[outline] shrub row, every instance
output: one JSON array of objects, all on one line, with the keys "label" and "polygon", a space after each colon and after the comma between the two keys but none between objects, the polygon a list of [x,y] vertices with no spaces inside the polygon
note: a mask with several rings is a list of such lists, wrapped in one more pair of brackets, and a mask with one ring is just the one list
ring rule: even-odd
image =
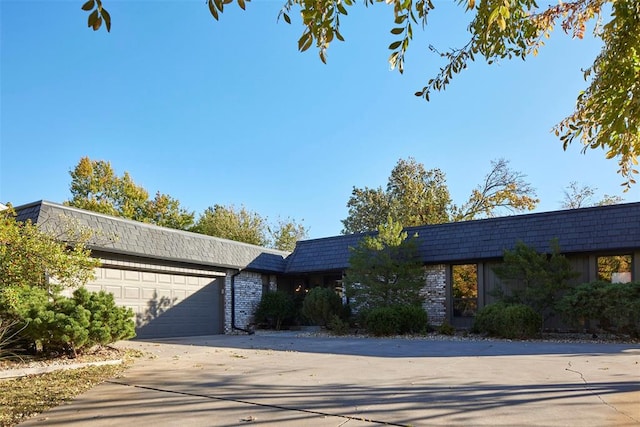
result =
[{"label": "shrub row", "polygon": [[580,285],[570,290],[560,301],[557,308],[565,320],[577,327],[584,327],[587,321],[596,322],[590,327],[596,327],[611,333],[629,335],[635,337],[640,337],[640,282],[624,283],[593,282]]},{"label": "shrub row", "polygon": [[519,304],[508,304],[501,302],[489,305],[479,310],[476,316],[472,330],[477,333],[484,333],[494,336],[512,339],[524,339],[534,337],[539,333],[542,323],[542,317],[533,309],[527,305]]},{"label": "shrub row", "polygon": [[426,332],[428,324],[428,319],[427,314],[421,306],[413,305],[400,305],[402,306],[380,307],[372,309],[365,314],[365,326],[368,332],[376,336],[386,336],[404,334],[417,334]]}]

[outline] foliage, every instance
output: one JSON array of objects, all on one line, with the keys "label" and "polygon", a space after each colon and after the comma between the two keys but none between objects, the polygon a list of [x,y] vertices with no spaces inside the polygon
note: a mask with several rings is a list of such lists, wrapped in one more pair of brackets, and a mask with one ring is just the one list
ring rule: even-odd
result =
[{"label": "foliage", "polygon": [[368,311],[366,317],[366,328],[369,333],[375,336],[386,336],[397,335],[399,328],[399,323],[398,312],[392,307],[377,307]]},{"label": "foliage", "polygon": [[239,208],[232,206],[224,206],[216,204],[212,207],[207,208],[199,218],[191,231],[216,237],[262,246],[273,247],[280,250],[291,251],[295,248],[297,240],[305,238],[308,230],[301,224],[297,224],[293,219],[280,220],[274,225],[269,225],[268,220],[257,213],[248,210],[243,206]]},{"label": "foliage", "polygon": [[510,169],[507,160],[499,159],[491,162],[491,170],[485,177],[482,183],[473,190],[467,202],[459,207],[453,206],[451,216],[454,221],[462,221],[475,219],[481,217],[493,217],[497,209],[504,208],[512,212],[521,212],[535,209],[539,199],[535,198],[536,192],[524,179],[526,175]]},{"label": "foliage", "polygon": [[347,204],[348,210],[348,217],[342,221],[344,234],[370,231],[374,230],[390,216],[396,221],[406,226],[415,226],[495,216],[497,210],[503,208],[512,211],[521,211],[534,209],[539,200],[535,198],[535,191],[524,179],[524,175],[509,168],[508,161],[501,159],[491,162],[492,169],[485,177],[483,183],[473,190],[467,202],[460,206],[452,204],[444,173],[438,169],[425,170],[424,165],[411,158],[406,160],[400,159],[390,174],[386,189],[354,188]]},{"label": "foliage", "polygon": [[302,307],[302,314],[317,326],[328,326],[335,315],[339,315],[342,311],[342,302],[340,297],[332,290],[328,288],[316,287],[308,292],[304,299]]},{"label": "foliage", "polygon": [[222,238],[261,246],[265,246],[268,242],[266,235],[266,226],[265,221],[259,214],[249,211],[243,206],[239,209],[232,206],[227,207],[217,204],[213,207],[208,207],[199,218],[192,230],[193,231],[199,233]]},{"label": "foliage", "polygon": [[275,225],[267,227],[271,236],[270,246],[280,250],[292,252],[295,248],[297,241],[307,238],[308,234],[307,229],[302,224],[298,224],[292,219],[283,220],[281,218]]},{"label": "foliage", "polygon": [[72,399],[106,380],[116,378],[123,373],[128,366],[128,362],[116,365],[91,366],[78,369],[66,370],[61,370],[40,375],[32,375],[11,379],[3,379],[0,391],[0,426],[12,426],[25,421],[27,419]]},{"label": "foliage", "polygon": [[[607,159],[618,157],[619,161],[619,173],[626,178],[625,186],[627,191],[636,180],[632,177],[639,172],[634,168],[640,155],[640,86],[638,82],[640,75],[640,4],[635,0],[610,1],[612,9],[611,20],[601,28],[597,34],[604,41],[604,46],[592,65],[584,71],[584,79],[590,82],[588,88],[579,94],[575,112],[559,123],[555,128],[555,132],[566,147],[577,139],[584,145],[583,152],[590,148],[601,148],[605,150]],[[589,3],[593,4],[589,13],[600,13],[600,7],[605,1],[583,0],[586,9]]]},{"label": "foliage", "polygon": [[486,306],[479,310],[474,320],[473,331],[499,337],[511,339],[517,338],[522,339],[530,338],[536,336],[539,332],[542,321],[542,317],[537,312],[527,305],[519,304],[508,304],[500,302]]},{"label": "foliage", "polygon": [[568,260],[562,255],[557,241],[550,242],[551,254],[538,253],[533,247],[529,247],[519,240],[513,250],[505,250],[503,263],[493,269],[501,281],[509,286],[507,293],[497,294],[498,298],[510,303],[524,304],[529,306],[546,319],[554,313],[555,304],[559,297],[561,292],[568,289],[571,280],[577,277],[578,273],[573,270]]},{"label": "foliage", "polygon": [[422,306],[410,305],[402,305],[400,306],[394,306],[393,308],[397,314],[398,324],[398,334],[421,334],[426,332],[428,325],[428,316]]},{"label": "foliage", "polygon": [[90,257],[90,251],[85,247],[90,236],[79,230],[64,232],[65,236],[78,238],[69,245],[59,240],[58,236],[42,231],[29,221],[23,222],[16,221],[15,213],[11,208],[0,213],[0,310],[6,320],[23,320],[22,316],[29,307],[35,304],[42,305],[48,301],[49,296],[58,293],[62,288],[82,286],[94,277],[94,268],[100,264],[98,260]]},{"label": "foliage", "polygon": [[332,335],[346,335],[349,331],[349,323],[341,318],[339,315],[334,314],[331,318],[327,325],[327,329],[331,332]]},{"label": "foliage", "polygon": [[68,352],[74,355],[80,350],[97,345],[103,345],[112,343],[118,340],[131,338],[135,336],[133,317],[134,313],[131,309],[116,306],[113,295],[104,292],[90,293],[84,288],[78,288],[73,294],[72,298],[57,295],[45,304],[40,303],[32,304],[22,316],[27,325],[23,335],[34,342],[36,348],[41,348],[45,353]]},{"label": "foliage", "polygon": [[438,333],[442,334],[443,335],[452,336],[455,334],[456,330],[448,321],[444,321],[438,328]]},{"label": "foliage", "polygon": [[292,297],[283,291],[274,291],[263,294],[260,302],[256,309],[255,316],[255,321],[258,323],[266,323],[277,330],[280,330],[285,320],[292,318],[295,314],[295,308]]},{"label": "foliage", "polygon": [[601,206],[617,204],[624,201],[623,197],[605,194],[601,200],[594,203],[589,203],[589,200],[595,195],[597,188],[585,185],[581,186],[573,180],[564,191],[564,196],[561,207],[565,209],[575,209],[590,206]]},{"label": "foliage", "polygon": [[576,326],[583,326],[585,321],[596,321],[600,329],[617,334],[625,334],[640,338],[640,282],[621,283],[599,282],[580,284],[567,292],[559,303],[559,310],[565,319]]},{"label": "foliage", "polygon": [[72,180],[70,186],[72,198],[64,203],[70,206],[166,227],[185,230],[192,226],[194,219],[194,214],[181,207],[179,201],[165,194],[157,192],[154,199],[149,199],[149,194],[144,188],[136,185],[127,171],[120,177],[116,175],[110,163],[102,160],[92,160],[84,156],[70,173]]},{"label": "foliage", "polygon": [[350,265],[345,278],[346,292],[348,297],[355,299],[355,307],[359,310],[397,305],[421,305],[424,298],[420,293],[424,285],[424,269],[418,253],[417,236],[408,237],[407,233],[402,231],[402,226],[389,217],[386,224],[379,226],[377,235],[364,236],[360,241],[357,247],[351,248]]},{"label": "foliage", "polygon": [[365,317],[365,325],[368,332],[375,336],[385,336],[405,334],[420,334],[426,331],[428,324],[427,314],[421,306],[409,305],[396,305],[394,306],[376,307],[367,311]]},{"label": "foliage", "polygon": [[[505,59],[520,58],[524,60],[530,55],[536,55],[558,23],[565,33],[571,33],[574,38],[583,39],[589,21],[596,20],[594,35],[602,40],[604,46],[592,65],[584,71],[584,79],[589,82],[589,87],[578,95],[575,112],[556,125],[555,132],[565,147],[579,139],[586,148],[605,148],[607,158],[617,157],[626,190],[635,182],[633,177],[640,153],[640,114],[638,104],[640,97],[640,87],[637,83],[640,66],[640,4],[635,0],[576,0],[540,8],[535,0],[458,0],[457,3],[473,16],[468,26],[469,38],[466,45],[441,52],[431,44],[429,50],[439,56],[446,62],[416,95],[428,101],[432,92],[444,90],[454,76],[466,69],[469,63],[481,57],[489,64]],[[297,43],[299,51],[305,51],[315,44],[321,60],[326,63],[328,46],[335,40],[345,41],[341,31],[341,23],[348,13],[348,9],[358,2],[352,0],[286,0],[279,16],[290,25],[292,16],[300,15],[304,30]],[[363,0],[365,6],[382,3],[393,4],[393,27],[390,31],[396,39],[387,47],[391,51],[388,60],[391,68],[403,73],[406,54],[413,36],[414,24],[426,28],[428,15],[435,7],[433,0]],[[110,31],[111,18],[100,0],[87,0],[81,8],[89,13],[88,26],[94,30],[100,29],[103,20]],[[209,11],[217,21],[225,6],[234,0],[207,0]],[[610,21],[601,26],[603,10],[607,11],[609,5],[612,11]],[[243,10],[249,0],[236,0]]]}]

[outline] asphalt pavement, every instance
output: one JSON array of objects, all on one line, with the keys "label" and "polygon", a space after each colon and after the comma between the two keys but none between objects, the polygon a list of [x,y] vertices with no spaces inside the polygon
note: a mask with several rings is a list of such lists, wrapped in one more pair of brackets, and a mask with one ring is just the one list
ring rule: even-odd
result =
[{"label": "asphalt pavement", "polygon": [[640,426],[640,345],[610,344],[410,339],[307,337],[289,333],[234,336],[225,335],[117,343],[122,346],[147,351],[122,377],[103,383],[73,400],[25,422],[21,426],[234,426],[249,425],[274,426],[520,426]]}]

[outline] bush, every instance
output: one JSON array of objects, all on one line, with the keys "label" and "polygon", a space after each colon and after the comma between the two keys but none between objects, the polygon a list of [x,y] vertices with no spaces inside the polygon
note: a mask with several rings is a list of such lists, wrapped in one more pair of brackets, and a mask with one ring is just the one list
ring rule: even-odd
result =
[{"label": "bush", "polygon": [[366,316],[366,329],[375,336],[386,336],[395,335],[399,329],[399,320],[397,311],[391,307],[378,307],[370,310]]},{"label": "bush", "polygon": [[446,321],[439,326],[437,330],[439,334],[445,335],[452,336],[455,334],[456,330],[451,324]]},{"label": "bush", "polygon": [[564,319],[575,326],[582,326],[586,320],[597,322],[597,326],[603,330],[616,334],[624,334],[640,338],[640,282],[623,283],[593,282],[580,285],[572,289],[563,297],[558,305]]},{"label": "bush", "polygon": [[36,303],[30,307],[24,318],[27,325],[24,331],[24,336],[28,337],[36,347],[50,353],[57,352],[65,352],[75,355],[79,350],[97,345],[105,345],[121,339],[127,339],[135,336],[133,317],[134,313],[131,309],[116,306],[113,295],[103,292],[96,293],[90,292],[83,288],[79,288],[74,293],[72,298],[57,296],[54,300],[44,304],[38,303],[39,299],[37,294],[33,299]]},{"label": "bush", "polygon": [[302,306],[302,314],[314,324],[320,326],[327,326],[335,315],[339,315],[343,310],[341,298],[332,290],[328,288],[315,287],[305,296]]},{"label": "bush", "polygon": [[372,334],[376,336],[385,336],[401,334],[409,334],[422,333],[426,332],[428,319],[426,312],[420,306],[410,305],[401,305],[403,306],[381,307],[372,309],[367,312],[365,318],[365,325],[367,330]]},{"label": "bush", "polygon": [[406,305],[402,306],[397,306],[393,307],[397,314],[398,322],[398,333],[403,334],[422,334],[426,332],[428,324],[428,317],[426,312],[421,306],[411,305]]},{"label": "bush", "polygon": [[536,336],[539,332],[542,321],[542,317],[535,310],[528,306],[523,304],[514,304],[496,303],[485,307],[480,310],[476,316],[472,330],[479,333],[484,333],[493,336],[511,339],[517,338],[524,339]]},{"label": "bush", "polygon": [[341,317],[337,315],[333,315],[331,319],[327,325],[328,330],[334,335],[346,335],[349,331],[349,323],[340,318]]},{"label": "bush", "polygon": [[258,323],[265,323],[276,330],[280,330],[283,324],[283,322],[295,315],[295,306],[291,296],[281,291],[275,291],[273,292],[268,292],[263,295],[255,313],[255,321]]}]

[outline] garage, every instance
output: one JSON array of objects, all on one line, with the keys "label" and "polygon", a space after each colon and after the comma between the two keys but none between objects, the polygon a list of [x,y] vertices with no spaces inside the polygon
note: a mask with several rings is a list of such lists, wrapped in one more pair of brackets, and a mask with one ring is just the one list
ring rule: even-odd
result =
[{"label": "garage", "polygon": [[134,311],[135,315],[137,337],[142,339],[155,338],[220,334],[224,333],[224,317],[223,300],[224,278],[211,272],[154,271],[147,265],[143,268],[133,268],[130,261],[127,269],[104,262],[102,267],[96,269],[96,279],[86,286],[89,291],[105,291],[113,294],[118,305],[129,307]]}]

